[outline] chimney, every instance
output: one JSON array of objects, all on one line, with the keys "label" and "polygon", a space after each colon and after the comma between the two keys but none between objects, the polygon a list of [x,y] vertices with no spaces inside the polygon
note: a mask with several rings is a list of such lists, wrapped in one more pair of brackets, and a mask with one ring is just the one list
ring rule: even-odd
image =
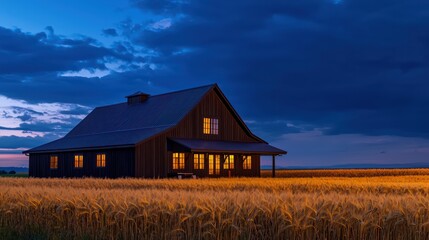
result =
[{"label": "chimney", "polygon": [[150,95],[139,91],[131,95],[127,96],[126,96],[128,104],[130,105],[132,104],[136,104],[144,102],[148,99]]}]

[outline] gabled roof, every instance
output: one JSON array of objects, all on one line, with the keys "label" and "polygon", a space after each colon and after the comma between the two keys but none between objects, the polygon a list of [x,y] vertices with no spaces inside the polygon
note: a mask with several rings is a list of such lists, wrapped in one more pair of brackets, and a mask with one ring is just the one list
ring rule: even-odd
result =
[{"label": "gabled roof", "polygon": [[[131,147],[140,142],[144,141],[169,129],[177,125],[190,111],[194,109],[205,95],[210,91],[214,89],[222,101],[230,111],[239,124],[250,137],[269,146],[266,142],[256,136],[251,132],[223,94],[217,85],[215,84],[158,95],[148,97],[146,101],[136,104],[120,103],[96,108],[73,129],[64,137],[55,141],[24,151],[26,153],[68,151],[72,150],[93,149],[120,147]],[[140,91],[130,96],[142,94]]]},{"label": "gabled roof", "polygon": [[96,108],[70,132],[65,136],[67,137],[92,134],[126,130],[133,130],[145,128],[150,128],[164,126],[175,125],[195,107],[199,103],[202,98],[214,85],[207,86],[169,93],[149,97],[145,102],[139,104],[131,105],[127,103],[123,103]]},{"label": "gabled roof", "polygon": [[217,85],[214,84],[190,89],[151,96],[144,102],[137,104],[129,105],[127,102],[106,106],[96,108],[72,130],[64,137],[60,139],[26,151],[23,153],[58,151],[56,150],[87,149],[111,146],[123,146],[134,145],[139,142],[158,134],[176,125],[200,102],[204,95]]}]

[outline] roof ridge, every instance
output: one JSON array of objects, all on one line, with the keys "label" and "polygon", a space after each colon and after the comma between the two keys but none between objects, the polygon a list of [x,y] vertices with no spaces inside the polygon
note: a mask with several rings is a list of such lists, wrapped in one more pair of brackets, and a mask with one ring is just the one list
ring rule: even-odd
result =
[{"label": "roof ridge", "polygon": [[151,98],[154,97],[166,95],[173,94],[177,93],[184,92],[192,90],[196,90],[197,89],[209,87],[209,86],[212,87],[218,84],[214,83],[214,84],[210,84],[202,86],[190,88],[186,89],[178,90],[170,92],[163,93],[155,95],[150,96]]},{"label": "roof ridge", "polygon": [[[151,95],[150,94],[149,99],[156,97],[163,96],[171,94],[175,94],[177,93],[189,91],[198,89],[203,88],[210,87],[208,86],[212,87],[218,85],[215,83],[211,84],[210,84],[202,86],[185,89],[169,92],[159,94],[155,95]],[[95,107],[94,109],[99,108],[103,108],[115,106],[116,105],[125,104],[128,102],[118,102],[120,103],[116,103],[102,106]]]},{"label": "roof ridge", "polygon": [[125,129],[112,131],[100,132],[88,134],[84,134],[72,136],[67,136],[67,135],[62,138],[69,138],[85,136],[97,135],[109,133],[122,132],[129,131],[140,130],[149,129],[158,128],[167,127],[175,125],[176,124],[166,124],[164,125],[152,126],[139,128]]}]

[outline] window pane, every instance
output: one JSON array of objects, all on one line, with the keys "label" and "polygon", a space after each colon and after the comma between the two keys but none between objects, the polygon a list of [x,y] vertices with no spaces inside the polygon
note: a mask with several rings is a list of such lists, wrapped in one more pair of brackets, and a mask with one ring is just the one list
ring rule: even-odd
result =
[{"label": "window pane", "polygon": [[220,155],[215,155],[215,163],[216,167],[215,165],[215,170],[216,174],[220,174]]},{"label": "window pane", "polygon": [[106,155],[104,154],[97,154],[96,159],[96,166],[99,167],[105,167],[105,163]]},{"label": "window pane", "polygon": [[225,161],[224,162],[223,169],[229,169],[229,159],[228,155],[224,155]]},{"label": "window pane", "polygon": [[203,118],[203,133],[206,134],[212,134],[217,135],[218,133],[219,126],[218,125],[218,119],[216,118]]},{"label": "window pane", "polygon": [[210,118],[204,118],[203,121],[203,133],[206,134],[210,134]]},{"label": "window pane", "polygon": [[183,153],[173,153],[173,158],[172,156],[173,162],[173,169],[184,169],[185,167],[185,154]]},{"label": "window pane", "polygon": [[209,174],[214,174],[214,155],[209,155]]},{"label": "window pane", "polygon": [[75,155],[74,158],[74,167],[77,168],[83,168],[83,155]]},{"label": "window pane", "polygon": [[212,119],[212,124],[213,122],[212,127],[211,131],[213,135],[214,134],[217,135],[218,133],[218,119]]},{"label": "window pane", "polygon": [[198,154],[194,154],[194,169],[199,169],[199,155]]},{"label": "window pane", "polygon": [[51,156],[50,159],[50,168],[53,169],[57,169],[58,167],[58,156]]},{"label": "window pane", "polygon": [[234,169],[234,155],[225,155],[224,169]]},{"label": "window pane", "polygon": [[200,154],[199,157],[199,169],[204,169],[204,163],[205,159],[204,158],[204,154]]},{"label": "window pane", "polygon": [[173,153],[173,169],[178,169],[178,153]]},{"label": "window pane", "polygon": [[243,156],[243,169],[251,169],[251,156]]},{"label": "window pane", "polygon": [[184,153],[180,153],[179,155],[180,159],[180,164],[179,168],[182,169],[186,168],[183,166],[185,166],[184,157]]}]

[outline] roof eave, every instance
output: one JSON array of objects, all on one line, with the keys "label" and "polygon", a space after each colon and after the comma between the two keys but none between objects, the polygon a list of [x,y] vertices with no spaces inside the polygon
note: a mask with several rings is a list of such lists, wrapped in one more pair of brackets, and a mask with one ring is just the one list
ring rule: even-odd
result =
[{"label": "roof eave", "polygon": [[221,153],[240,153],[247,154],[266,155],[285,155],[287,154],[286,150],[285,152],[279,152],[261,151],[251,151],[233,150],[223,150],[205,149],[189,149],[190,152],[196,152]]},{"label": "roof eave", "polygon": [[44,150],[35,150],[33,151],[31,150],[32,149],[21,152],[24,154],[41,153],[66,152],[77,151],[79,151],[96,150],[113,149],[122,148],[126,148],[135,147],[135,144],[128,144],[124,145],[116,145],[97,147],[78,148],[56,149]]},{"label": "roof eave", "polygon": [[216,89],[226,105],[231,110],[233,114],[236,118],[241,126],[248,132],[249,136],[260,142],[267,143],[266,141],[260,138],[254,134],[252,132],[247,126],[244,121],[240,116],[226,97],[223,93],[222,91],[217,84],[214,84],[214,87],[212,88]]}]

